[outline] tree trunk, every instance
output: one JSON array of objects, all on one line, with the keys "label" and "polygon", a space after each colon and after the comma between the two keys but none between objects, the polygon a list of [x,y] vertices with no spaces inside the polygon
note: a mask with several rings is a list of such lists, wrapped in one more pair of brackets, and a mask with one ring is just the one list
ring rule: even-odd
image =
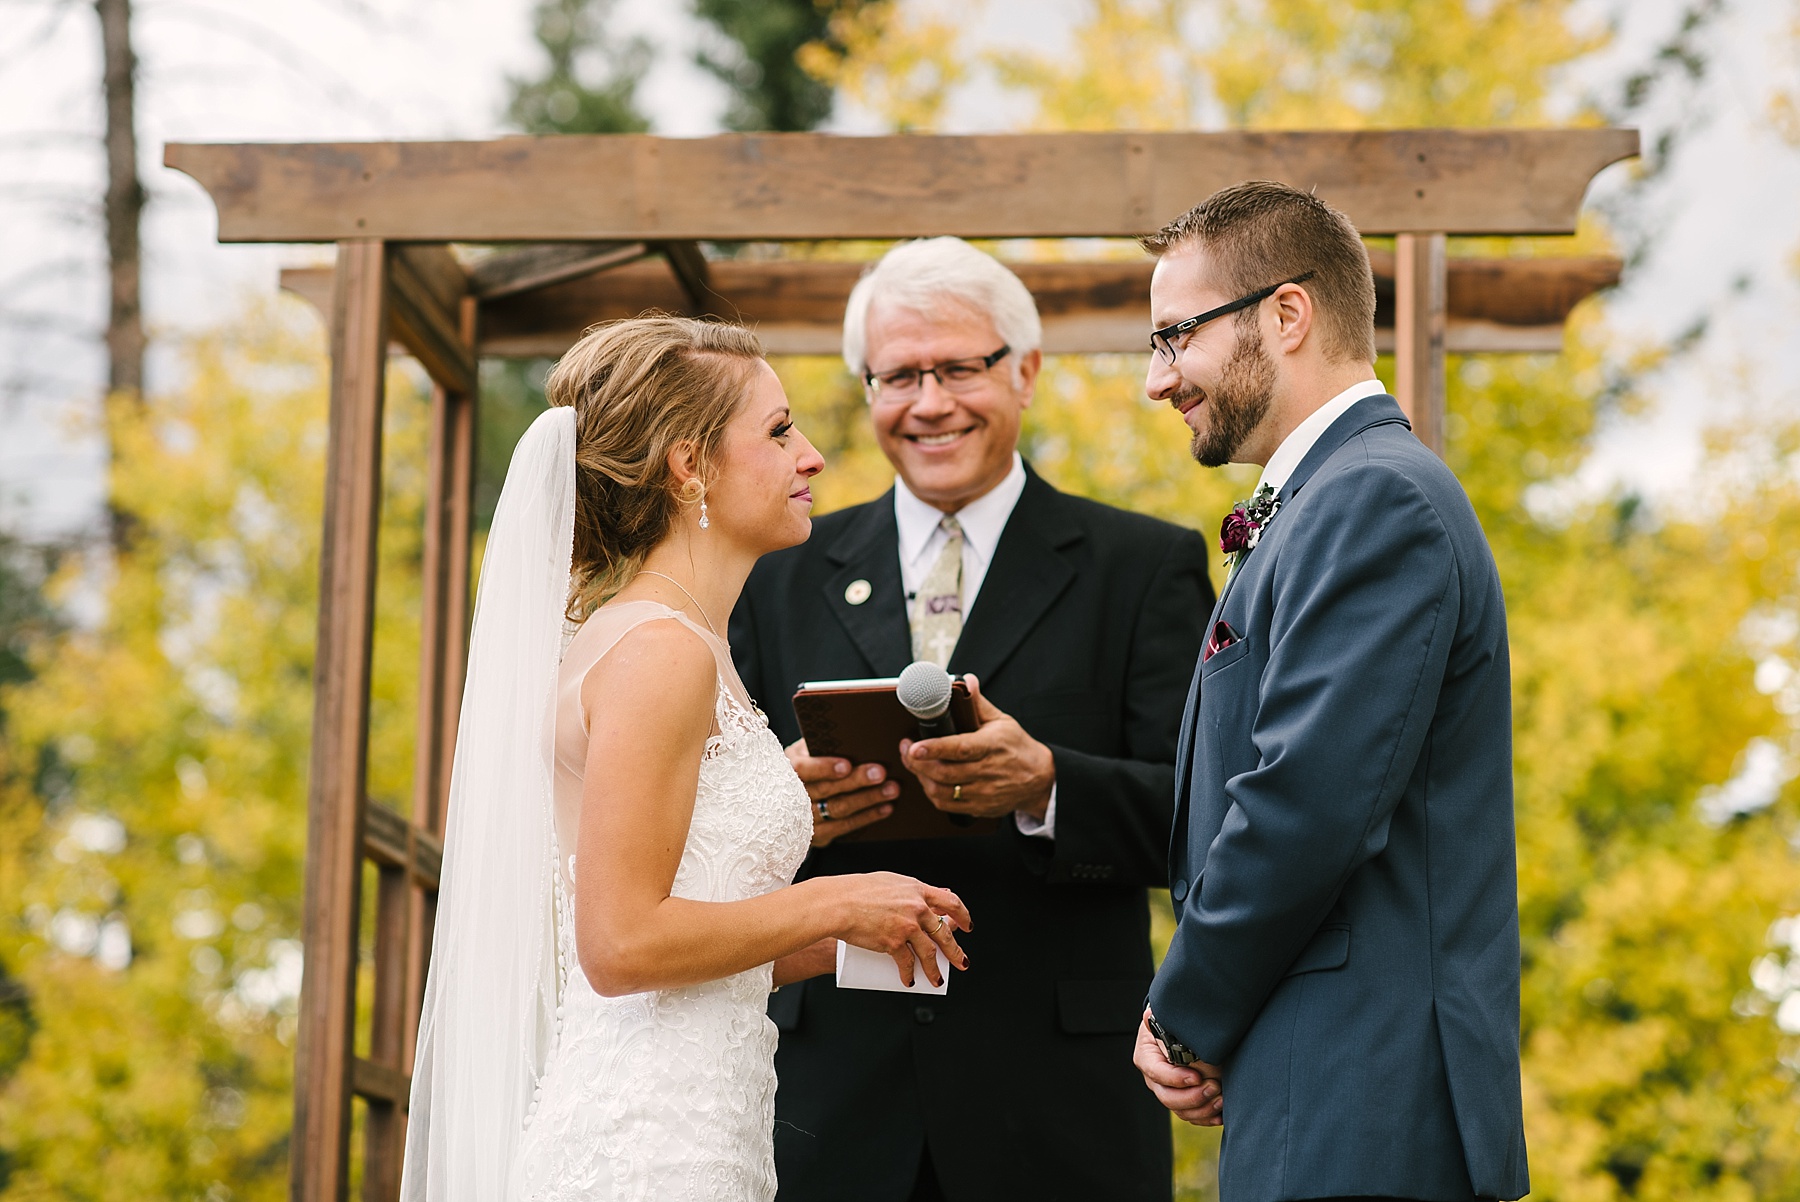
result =
[{"label": "tree trunk", "polygon": [[[135,120],[135,60],[130,41],[131,0],[93,0],[101,29],[104,67],[103,84],[106,115],[105,144],[107,163],[105,206],[109,277],[109,310],[105,337],[108,361],[108,414],[116,404],[142,405],[146,340],[142,322],[140,224],[146,197],[138,172]],[[134,522],[111,496],[108,503],[108,536],[115,551],[125,550],[130,541]],[[109,437],[109,449],[116,457],[119,441]]]},{"label": "tree trunk", "polygon": [[130,0],[94,0],[100,23],[104,55],[104,93],[106,112],[107,187],[105,205],[110,283],[110,303],[106,334],[109,391],[141,400],[145,349],[140,297],[140,220],[146,197],[138,173],[134,91],[135,61],[130,39]]}]

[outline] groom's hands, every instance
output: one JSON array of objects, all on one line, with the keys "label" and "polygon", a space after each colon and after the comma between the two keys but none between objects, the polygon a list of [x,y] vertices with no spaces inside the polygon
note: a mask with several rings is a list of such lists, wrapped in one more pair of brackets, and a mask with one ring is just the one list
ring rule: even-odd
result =
[{"label": "groom's hands", "polygon": [[1223,1123],[1222,1070],[1199,1060],[1188,1066],[1178,1066],[1169,1061],[1148,1026],[1150,1012],[1147,1008],[1136,1039],[1133,1061],[1143,1075],[1147,1086],[1160,1103],[1184,1121],[1197,1126],[1219,1126]]}]

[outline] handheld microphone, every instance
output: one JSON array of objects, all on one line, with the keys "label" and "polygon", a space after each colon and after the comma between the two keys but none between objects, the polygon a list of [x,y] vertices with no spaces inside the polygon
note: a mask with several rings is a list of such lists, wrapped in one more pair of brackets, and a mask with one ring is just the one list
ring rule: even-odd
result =
[{"label": "handheld microphone", "polygon": [[903,670],[897,680],[896,695],[903,708],[919,722],[920,737],[924,739],[959,734],[949,708],[952,695],[952,678],[943,668],[931,661],[916,661]]}]

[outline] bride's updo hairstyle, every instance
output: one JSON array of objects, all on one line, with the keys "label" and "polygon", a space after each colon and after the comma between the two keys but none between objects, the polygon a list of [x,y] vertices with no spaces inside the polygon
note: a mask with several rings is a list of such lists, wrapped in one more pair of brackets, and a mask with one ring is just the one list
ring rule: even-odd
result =
[{"label": "bride's updo hairstyle", "polygon": [[[658,315],[606,323],[590,329],[556,364],[545,384],[549,404],[576,410],[576,501],[569,619],[580,622],[630,581],[651,549],[667,536],[682,506],[700,502],[728,423],[747,394],[763,351],[755,335],[740,326]],[[682,442],[692,443],[699,474],[682,488],[668,467],[668,452]]]}]

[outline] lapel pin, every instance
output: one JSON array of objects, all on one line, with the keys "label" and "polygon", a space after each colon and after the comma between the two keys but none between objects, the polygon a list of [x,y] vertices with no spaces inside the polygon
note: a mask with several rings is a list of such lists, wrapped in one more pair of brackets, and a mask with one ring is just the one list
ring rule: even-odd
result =
[{"label": "lapel pin", "polygon": [[872,592],[872,585],[866,579],[858,579],[851,582],[845,589],[844,598],[847,603],[853,606],[859,606],[868,600]]}]

